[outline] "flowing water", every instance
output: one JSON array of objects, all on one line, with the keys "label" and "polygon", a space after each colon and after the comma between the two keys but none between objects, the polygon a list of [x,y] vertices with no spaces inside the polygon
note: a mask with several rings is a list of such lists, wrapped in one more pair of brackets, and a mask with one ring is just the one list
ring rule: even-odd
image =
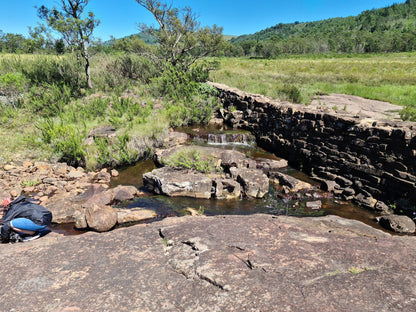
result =
[{"label": "flowing water", "polygon": [[[202,211],[206,215],[229,215],[233,214],[246,215],[257,213],[265,213],[277,215],[286,215],[302,217],[309,216],[320,216],[332,214],[346,218],[358,220],[376,228],[381,229],[375,220],[376,214],[371,211],[363,209],[349,202],[343,201],[326,192],[319,190],[319,184],[300,171],[288,167],[280,170],[284,173],[314,185],[316,189],[306,192],[301,192],[289,195],[284,195],[271,184],[268,193],[263,199],[251,199],[243,198],[232,200],[198,199],[183,197],[171,197],[149,194],[145,196],[123,204],[127,208],[141,207],[154,210],[160,218],[172,216],[180,216],[188,214],[187,208],[192,208],[198,211]],[[187,133],[190,138],[191,144],[195,144],[207,146],[213,146],[228,149],[235,149],[243,152],[253,159],[279,159],[274,154],[268,153],[256,147],[254,138],[250,133],[242,131],[226,130],[217,131],[207,128],[183,128],[178,130]],[[119,185],[133,185],[143,190],[142,174],[157,168],[152,160],[145,160],[133,166],[120,170],[120,175],[112,180],[112,187]],[[321,201],[322,208],[307,207],[306,202]]]}]

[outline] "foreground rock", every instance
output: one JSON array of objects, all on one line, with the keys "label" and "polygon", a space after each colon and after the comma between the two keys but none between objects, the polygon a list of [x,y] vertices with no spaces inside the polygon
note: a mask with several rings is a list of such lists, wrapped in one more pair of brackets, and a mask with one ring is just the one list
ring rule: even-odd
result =
[{"label": "foreground rock", "polygon": [[319,218],[298,218],[264,215],[246,216],[168,218],[162,221],[119,229],[106,233],[91,232],[77,236],[64,236],[54,233],[32,242],[1,246],[0,260],[3,268],[0,281],[3,290],[0,302],[3,311],[234,311],[358,311],[393,311],[408,312],[416,310],[415,246],[416,238],[393,236],[371,228],[361,223],[330,216]]}]

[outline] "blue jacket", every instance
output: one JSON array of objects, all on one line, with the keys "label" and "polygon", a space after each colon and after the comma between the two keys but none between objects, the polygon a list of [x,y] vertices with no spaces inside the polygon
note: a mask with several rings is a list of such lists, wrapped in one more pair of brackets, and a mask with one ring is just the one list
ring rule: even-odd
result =
[{"label": "blue jacket", "polygon": [[44,207],[36,204],[32,202],[28,199],[23,196],[22,195],[9,204],[9,208],[3,217],[1,232],[1,241],[4,243],[8,243],[11,231],[11,226],[10,221],[17,218],[26,218],[30,220],[39,225],[50,225],[52,220],[52,213]]}]

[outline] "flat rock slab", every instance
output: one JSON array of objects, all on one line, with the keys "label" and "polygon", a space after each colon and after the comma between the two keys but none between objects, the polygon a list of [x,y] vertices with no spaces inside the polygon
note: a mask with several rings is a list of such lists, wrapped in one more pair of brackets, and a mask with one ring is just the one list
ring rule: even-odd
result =
[{"label": "flat rock slab", "polygon": [[375,100],[366,99],[361,97],[351,95],[339,94],[332,94],[328,95],[321,95],[314,99],[309,106],[309,108],[322,109],[331,109],[341,113],[343,112],[351,114],[356,114],[362,117],[378,119],[378,120],[382,119],[401,120],[400,116],[398,112],[403,109],[403,107],[386,102]]},{"label": "flat rock slab", "polygon": [[91,232],[76,236],[62,236],[54,232],[36,241],[1,246],[0,259],[2,266],[0,277],[2,288],[0,303],[3,311],[378,311],[416,311],[416,253],[415,249],[416,237],[393,236],[369,227],[359,222],[332,216],[317,218],[298,218],[258,214],[249,216],[191,217],[168,218],[163,221],[123,228],[106,233]]}]

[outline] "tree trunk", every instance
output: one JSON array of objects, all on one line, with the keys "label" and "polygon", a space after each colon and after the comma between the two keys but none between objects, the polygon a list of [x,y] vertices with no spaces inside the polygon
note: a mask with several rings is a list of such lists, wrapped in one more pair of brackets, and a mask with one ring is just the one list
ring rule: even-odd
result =
[{"label": "tree trunk", "polygon": [[87,87],[88,89],[92,89],[92,85],[90,73],[90,65],[88,51],[87,46],[85,40],[82,41],[83,49],[83,54],[85,61],[85,70]]}]

